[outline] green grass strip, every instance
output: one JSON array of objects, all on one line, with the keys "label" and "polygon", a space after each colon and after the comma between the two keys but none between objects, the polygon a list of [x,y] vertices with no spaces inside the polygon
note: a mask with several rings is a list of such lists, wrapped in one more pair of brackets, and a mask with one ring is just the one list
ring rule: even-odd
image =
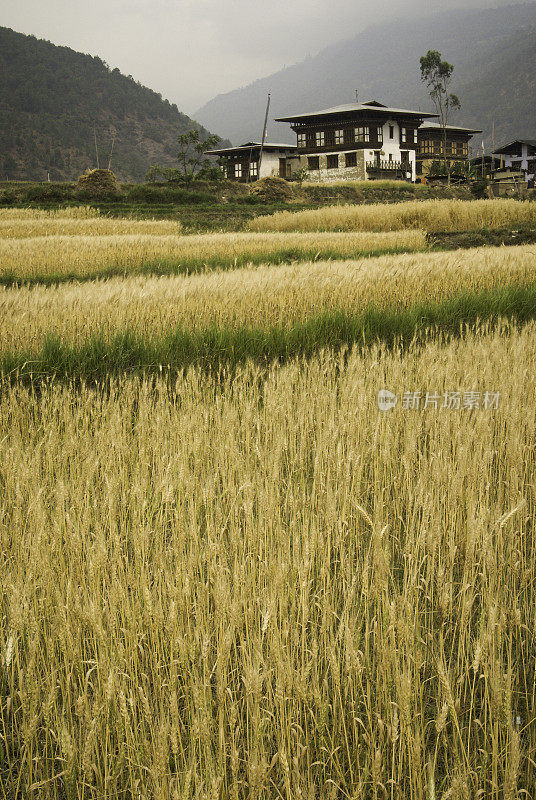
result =
[{"label": "green grass strip", "polygon": [[355,316],[342,310],[330,311],[287,327],[255,328],[251,327],[223,328],[214,327],[195,331],[178,328],[151,339],[126,330],[109,339],[99,332],[80,345],[69,345],[53,334],[47,337],[39,350],[32,352],[4,352],[0,357],[0,375],[13,381],[31,382],[44,379],[104,380],[108,377],[132,373],[156,374],[178,370],[193,365],[216,371],[223,367],[234,367],[248,360],[263,364],[275,361],[283,362],[297,356],[310,357],[322,348],[336,348],[357,343],[365,347],[379,341],[389,347],[398,341],[404,346],[419,336],[424,337],[430,331],[458,336],[462,325],[496,320],[500,317],[519,323],[536,318],[536,285],[517,285],[476,293],[465,292],[442,302],[425,302],[406,308],[382,309],[371,305]]}]

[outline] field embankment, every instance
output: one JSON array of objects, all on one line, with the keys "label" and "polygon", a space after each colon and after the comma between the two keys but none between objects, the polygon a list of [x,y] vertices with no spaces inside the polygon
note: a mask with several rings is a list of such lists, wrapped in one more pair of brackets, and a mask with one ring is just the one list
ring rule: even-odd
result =
[{"label": "field embankment", "polygon": [[470,231],[482,228],[510,228],[520,225],[536,225],[536,202],[508,199],[467,201],[455,200],[433,200],[418,202],[406,202],[390,205],[340,205],[296,212],[286,211],[256,218],[248,223],[248,229],[258,231],[388,231],[408,229],[421,229],[429,232]]}]

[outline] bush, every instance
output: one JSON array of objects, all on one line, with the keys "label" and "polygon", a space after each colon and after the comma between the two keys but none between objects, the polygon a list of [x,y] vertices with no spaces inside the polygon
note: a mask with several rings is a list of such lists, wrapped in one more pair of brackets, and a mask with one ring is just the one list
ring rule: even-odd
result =
[{"label": "bush", "polygon": [[488,181],[482,178],[471,182],[470,186],[470,190],[473,196],[478,199],[482,199],[487,197]]},{"label": "bush", "polygon": [[292,186],[284,179],[277,177],[266,177],[252,184],[250,189],[251,193],[267,201],[282,200],[288,200],[293,198],[294,194]]},{"label": "bush", "polygon": [[9,190],[5,190],[0,193],[0,204],[5,205],[12,205],[16,203],[17,199],[15,192]]},{"label": "bush", "polygon": [[126,198],[129,201],[153,204],[164,203],[189,204],[199,204],[215,202],[214,195],[203,192],[189,191],[184,188],[171,185],[158,186],[154,185],[137,185],[129,188]]},{"label": "bush", "polygon": [[25,200],[32,202],[60,202],[68,198],[69,194],[64,188],[54,184],[43,183],[31,186],[25,191]]}]

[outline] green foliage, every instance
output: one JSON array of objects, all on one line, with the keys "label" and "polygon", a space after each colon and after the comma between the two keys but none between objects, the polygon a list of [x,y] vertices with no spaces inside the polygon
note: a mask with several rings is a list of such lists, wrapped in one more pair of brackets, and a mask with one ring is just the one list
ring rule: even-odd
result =
[{"label": "green foliage", "polygon": [[205,157],[205,152],[217,146],[221,139],[215,135],[203,137],[199,130],[191,130],[178,136],[179,149],[177,155],[179,167],[170,168],[159,164],[153,165],[146,174],[146,181],[150,182],[173,181],[188,183],[194,180],[200,180],[217,181],[225,179],[221,166],[214,163]]},{"label": "green foliage", "polygon": [[426,55],[420,58],[421,80],[427,85],[430,95],[440,119],[440,123],[443,130],[443,159],[448,182],[450,184],[451,169],[447,158],[446,131],[451,110],[462,108],[458,95],[449,92],[454,66],[442,58],[440,53],[435,50],[429,50]]},{"label": "green foliage", "polygon": [[126,194],[126,199],[130,201],[148,203],[160,203],[195,204],[214,203],[218,200],[214,195],[207,192],[189,191],[182,187],[175,185],[150,185],[142,184],[130,187]]},{"label": "green foliage", "polygon": [[165,181],[171,182],[172,181],[177,181],[181,180],[182,176],[180,172],[177,168],[168,167],[158,164],[153,164],[146,174],[145,180],[150,183],[157,183]]},{"label": "green foliage", "polygon": [[301,185],[307,178],[309,174],[307,168],[303,167],[295,171],[290,180],[296,182]]},{"label": "green foliage", "polygon": [[72,179],[97,164],[95,134],[101,164],[107,164],[114,144],[112,166],[121,181],[141,180],[154,160],[166,167],[174,166],[177,135],[195,128],[205,140],[210,134],[156,93],[108,66],[100,59],[21,34],[6,28],[0,28],[0,142],[0,178],[46,181],[48,172],[53,181]]},{"label": "green foliage", "polygon": [[211,164],[205,155],[205,151],[215,148],[221,140],[217,135],[213,135],[203,138],[199,130],[191,130],[178,136],[178,142],[179,148],[177,154],[177,158],[179,162],[179,168],[183,178],[187,182],[193,180],[203,169],[207,169]]},{"label": "green foliage", "polygon": [[488,186],[488,181],[484,178],[481,177],[472,181],[470,187],[472,195],[477,199],[482,199],[488,196],[487,194]]}]

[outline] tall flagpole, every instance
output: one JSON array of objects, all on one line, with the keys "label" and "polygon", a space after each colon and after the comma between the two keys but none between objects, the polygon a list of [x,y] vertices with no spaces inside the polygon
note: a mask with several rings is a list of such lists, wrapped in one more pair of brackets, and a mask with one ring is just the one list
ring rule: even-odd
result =
[{"label": "tall flagpole", "polygon": [[258,172],[258,179],[262,178],[261,177],[261,166],[266,132],[270,102],[271,97],[271,93],[269,90],[268,94],[266,110],[263,129],[261,144],[259,159]]}]

